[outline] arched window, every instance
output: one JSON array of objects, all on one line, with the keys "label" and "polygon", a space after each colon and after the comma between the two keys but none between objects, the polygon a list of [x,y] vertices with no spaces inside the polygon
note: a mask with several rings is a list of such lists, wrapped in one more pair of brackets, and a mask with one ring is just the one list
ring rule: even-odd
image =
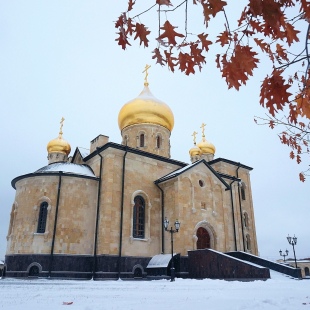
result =
[{"label": "arched window", "polygon": [[144,147],[145,145],[145,137],[144,133],[141,133],[140,136],[140,147]]},{"label": "arched window", "polygon": [[248,235],[246,235],[246,246],[247,250],[249,250],[250,252],[251,248],[251,243],[250,236]]},{"label": "arched window", "polygon": [[305,276],[309,277],[310,275],[308,266],[307,268],[306,266],[304,270],[305,272]]},{"label": "arched window", "polygon": [[142,196],[137,196],[134,198],[133,217],[133,238],[141,238],[143,239],[145,235],[145,202]]},{"label": "arched window", "polygon": [[46,228],[46,223],[48,208],[48,203],[45,201],[41,203],[40,207],[38,223],[37,233],[44,233]]},{"label": "arched window", "polygon": [[249,220],[247,212],[244,212],[244,227],[247,228],[249,227]]},{"label": "arched window", "polygon": [[39,267],[35,265],[34,265],[29,269],[29,273],[28,276],[33,277],[38,277],[39,275]]},{"label": "arched window", "polygon": [[156,138],[156,146],[158,149],[161,148],[161,144],[162,140],[160,135],[159,134]]}]

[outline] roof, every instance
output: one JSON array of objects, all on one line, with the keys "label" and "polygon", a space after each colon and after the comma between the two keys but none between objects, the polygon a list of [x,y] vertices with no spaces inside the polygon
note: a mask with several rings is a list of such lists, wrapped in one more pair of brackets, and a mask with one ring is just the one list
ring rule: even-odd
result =
[{"label": "roof", "polygon": [[241,162],[237,162],[223,158],[217,158],[213,160],[209,162],[207,162],[211,165],[218,162],[223,162],[239,167],[249,170],[253,170],[253,168],[240,163]]},{"label": "roof", "polygon": [[178,176],[181,174],[197,165],[202,163],[203,164],[221,181],[226,188],[227,189],[229,189],[229,186],[221,176],[218,172],[216,172],[204,159],[200,159],[202,160],[197,161],[182,168],[176,170],[160,178],[153,183],[157,184],[169,180]]},{"label": "roof", "polygon": [[74,164],[72,163],[62,162],[60,163],[53,163],[44,167],[40,168],[39,170],[35,171],[35,173],[60,172],[70,173],[75,174],[88,176],[92,177],[96,177],[92,169],[87,165]]},{"label": "roof", "polygon": [[105,149],[112,148],[139,155],[157,160],[180,166],[182,166],[182,167],[187,165],[187,163],[172,159],[159,155],[151,153],[137,149],[127,146],[119,144],[113,142],[109,142],[98,148],[96,150],[91,153],[85,158],[82,159],[86,162],[99,153],[105,150]]},{"label": "roof", "polygon": [[[159,254],[152,257],[152,258],[149,262],[147,268],[163,268],[168,267],[170,261],[172,257],[171,254]],[[174,256],[176,255],[174,252]]]}]

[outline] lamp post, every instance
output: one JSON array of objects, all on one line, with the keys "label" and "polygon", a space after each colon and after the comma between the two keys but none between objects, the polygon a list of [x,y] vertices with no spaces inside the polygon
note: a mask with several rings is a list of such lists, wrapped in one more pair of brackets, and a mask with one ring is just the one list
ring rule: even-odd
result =
[{"label": "lamp post", "polygon": [[281,257],[282,255],[284,259],[284,263],[285,261],[285,257],[288,256],[289,251],[287,249],[285,250],[287,251],[283,252],[287,254],[282,254],[282,251],[281,248],[279,252]]},{"label": "lamp post", "polygon": [[297,269],[297,265],[296,258],[295,249],[294,247],[297,243],[297,238],[294,234],[294,237],[291,237],[288,235],[287,239],[290,245],[292,245],[293,249],[294,256],[295,262],[295,266]]},{"label": "lamp post", "polygon": [[164,223],[163,222],[165,230],[166,231],[170,232],[171,236],[171,282],[175,281],[175,272],[173,256],[173,234],[178,232],[180,227],[180,223],[177,219],[174,224],[175,228],[174,230],[172,227],[169,229],[168,230],[169,221],[165,216]]}]

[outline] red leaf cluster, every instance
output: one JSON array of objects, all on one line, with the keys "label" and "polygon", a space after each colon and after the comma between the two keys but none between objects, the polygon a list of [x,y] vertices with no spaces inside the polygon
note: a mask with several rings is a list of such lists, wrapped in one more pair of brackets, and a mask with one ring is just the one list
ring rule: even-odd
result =
[{"label": "red leaf cluster", "polygon": [[[266,78],[262,81],[260,91],[260,104],[267,109],[271,120],[265,123],[272,129],[279,125],[276,117],[281,112],[287,122],[285,127],[297,128],[297,132],[306,133],[310,131],[310,67],[308,50],[310,50],[310,30],[306,31],[310,22],[310,2],[306,0],[249,0],[244,8],[237,0],[233,4],[223,0],[188,0],[182,1],[171,10],[172,0],[155,0],[149,9],[144,10],[136,15],[132,14],[136,6],[136,2],[145,3],[141,0],[128,0],[127,10],[119,15],[115,23],[117,31],[116,41],[124,50],[131,45],[130,39],[138,40],[140,46],[149,47],[152,43],[156,45],[152,49],[152,59],[162,66],[167,66],[172,72],[179,70],[187,75],[194,74],[197,69],[201,70],[205,64],[213,42],[208,39],[209,35],[215,35],[209,32],[209,23],[217,21],[218,30],[214,44],[222,50],[216,56],[215,61],[228,87],[237,89],[246,84],[260,63],[260,58],[265,57],[270,64],[270,68],[260,65],[261,69],[269,69],[266,73]],[[299,163],[302,155],[301,148],[306,148],[303,153],[309,154],[306,140],[294,134],[281,135],[281,142],[288,145],[294,151],[289,155]],[[154,8],[156,12],[153,18],[158,19],[158,26],[153,33],[158,33],[150,43],[150,31],[147,25],[149,20],[141,21],[144,14]],[[193,20],[189,19],[190,4],[200,7],[202,15],[201,25],[204,29],[194,33],[190,32],[197,27],[198,17]],[[234,10],[240,9],[240,17],[237,21],[237,29],[231,29],[230,17],[228,9],[229,5],[233,5]],[[184,21],[180,24],[170,17],[183,7],[184,9]],[[301,35],[305,35],[305,46],[302,41],[300,52],[295,50]],[[286,68],[299,66],[293,73]],[[299,179],[304,180],[304,172]],[[298,24],[303,23],[303,28]]]}]

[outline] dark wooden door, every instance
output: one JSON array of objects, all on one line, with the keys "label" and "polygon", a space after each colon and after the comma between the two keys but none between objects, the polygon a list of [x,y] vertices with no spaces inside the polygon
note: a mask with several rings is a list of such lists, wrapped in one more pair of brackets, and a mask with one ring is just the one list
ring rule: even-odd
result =
[{"label": "dark wooden door", "polygon": [[198,228],[198,229],[196,234],[198,238],[197,243],[197,249],[201,249],[210,248],[210,236],[208,232],[205,228],[202,227]]}]

